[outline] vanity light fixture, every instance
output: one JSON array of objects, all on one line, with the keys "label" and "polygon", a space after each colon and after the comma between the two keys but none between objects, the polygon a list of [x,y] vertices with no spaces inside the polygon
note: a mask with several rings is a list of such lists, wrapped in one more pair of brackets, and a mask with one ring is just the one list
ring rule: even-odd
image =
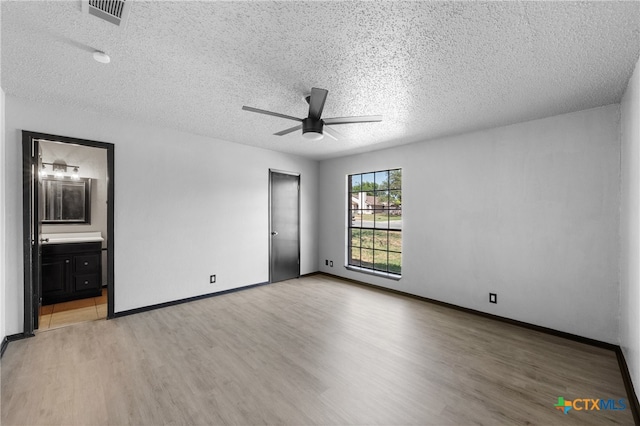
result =
[{"label": "vanity light fixture", "polygon": [[51,166],[51,170],[55,178],[64,178],[67,174],[67,168],[72,166],[73,171],[70,178],[74,180],[79,180],[78,169],[79,171],[79,166],[70,165],[66,164],[63,160],[56,160],[52,163],[42,162],[42,167],[39,171],[40,178],[45,178],[51,174],[47,171],[47,166]]}]

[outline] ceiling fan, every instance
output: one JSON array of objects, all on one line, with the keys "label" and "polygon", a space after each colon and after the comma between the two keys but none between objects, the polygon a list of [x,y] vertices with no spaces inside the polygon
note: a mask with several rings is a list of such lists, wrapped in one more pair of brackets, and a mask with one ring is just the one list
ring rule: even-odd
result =
[{"label": "ceiling fan", "polygon": [[282,136],[301,129],[303,137],[312,140],[319,140],[323,138],[324,133],[337,141],[339,133],[327,126],[332,125],[371,122],[378,122],[382,121],[382,115],[342,117],[338,117],[322,119],[321,116],[328,92],[326,89],[312,88],[310,95],[305,97],[305,99],[309,105],[309,110],[308,117],[303,119],[283,114],[251,107],[247,106],[242,107],[243,110],[279,117],[301,122],[302,123],[298,125],[273,134],[275,135]]}]

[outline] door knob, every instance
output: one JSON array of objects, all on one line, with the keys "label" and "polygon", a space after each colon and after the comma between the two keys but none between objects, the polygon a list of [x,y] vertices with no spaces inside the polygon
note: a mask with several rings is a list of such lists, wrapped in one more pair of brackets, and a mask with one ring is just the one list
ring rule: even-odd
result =
[{"label": "door knob", "polygon": [[274,231],[273,232],[272,230],[271,235],[274,236],[278,235],[278,232]]}]

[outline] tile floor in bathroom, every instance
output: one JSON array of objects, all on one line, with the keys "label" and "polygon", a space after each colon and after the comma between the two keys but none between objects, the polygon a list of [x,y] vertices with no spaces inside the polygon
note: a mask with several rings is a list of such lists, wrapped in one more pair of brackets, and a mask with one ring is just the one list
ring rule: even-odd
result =
[{"label": "tile floor in bathroom", "polygon": [[38,331],[43,331],[62,327],[81,322],[91,321],[107,318],[107,289],[103,287],[101,296],[42,306],[40,312],[40,318]]}]

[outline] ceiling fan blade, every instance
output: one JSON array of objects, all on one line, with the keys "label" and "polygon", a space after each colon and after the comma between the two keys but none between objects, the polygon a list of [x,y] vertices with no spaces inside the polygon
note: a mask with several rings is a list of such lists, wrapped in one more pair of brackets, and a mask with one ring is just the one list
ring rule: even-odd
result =
[{"label": "ceiling fan blade", "polygon": [[282,136],[293,132],[298,130],[302,129],[302,125],[298,125],[281,131],[276,133],[273,134],[275,135]]},{"label": "ceiling fan blade", "polygon": [[321,116],[326,99],[328,92],[326,89],[312,88],[310,97],[309,102],[309,113],[308,117],[314,120],[319,120]]},{"label": "ceiling fan blade", "polygon": [[353,123],[378,122],[382,121],[382,115],[373,115],[371,116],[363,116],[343,117],[339,117],[329,118],[323,119],[324,123],[328,125],[346,124]]},{"label": "ceiling fan blade", "polygon": [[302,119],[295,117],[287,115],[269,111],[256,108],[247,106],[243,106],[242,109],[247,111],[259,113],[278,117],[292,120],[302,122]]},{"label": "ceiling fan blade", "polygon": [[337,141],[337,140],[343,136],[340,134],[341,133],[325,125],[323,128],[323,133],[335,140]]}]

